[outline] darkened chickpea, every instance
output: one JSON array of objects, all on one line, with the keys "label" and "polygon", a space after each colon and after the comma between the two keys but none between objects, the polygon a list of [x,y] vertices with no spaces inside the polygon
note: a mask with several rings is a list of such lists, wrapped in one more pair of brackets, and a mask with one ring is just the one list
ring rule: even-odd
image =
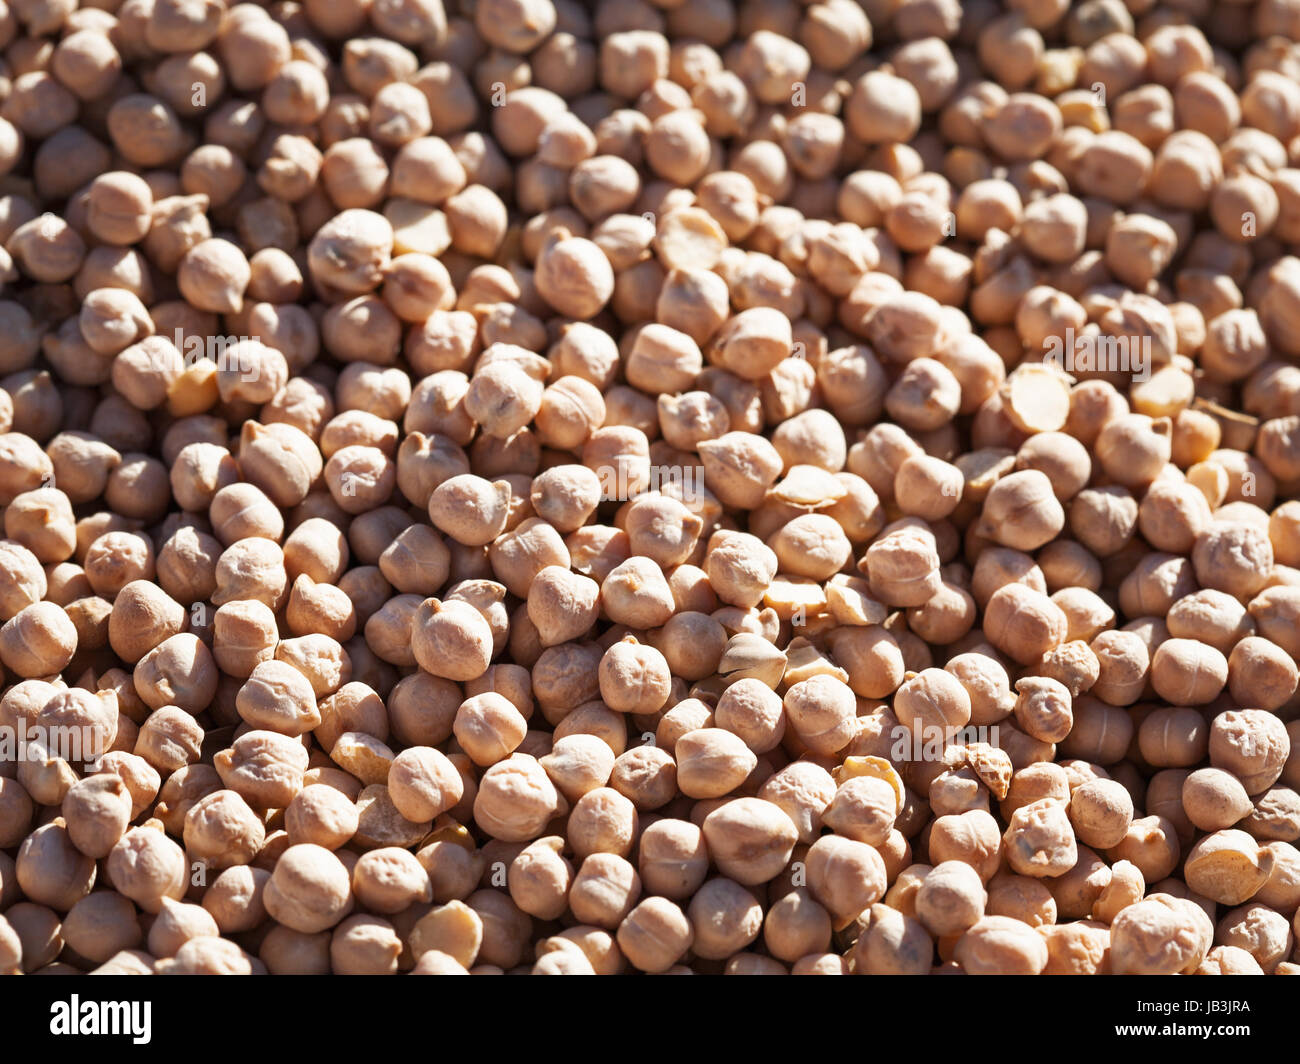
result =
[{"label": "darkened chickpea", "polygon": [[165,513],[168,493],[168,474],[160,461],[147,455],[127,452],[109,475],[105,490],[105,500],[117,514],[143,521],[158,520]]},{"label": "darkened chickpea", "polygon": [[1195,710],[1184,708],[1159,708],[1145,717],[1138,729],[1139,748],[1147,762],[1159,767],[1184,767],[1197,763],[1204,756],[1207,739],[1204,719]]},{"label": "darkened chickpea", "polygon": [[117,171],[96,177],[88,189],[87,226],[93,236],[105,243],[127,245],[141,240],[151,228],[152,193],[146,182],[136,175],[125,171]]},{"label": "darkened chickpea", "polygon": [[[119,951],[139,945],[142,935],[135,908],[130,900],[113,891],[99,891],[79,900],[64,917],[61,930],[69,955],[96,965],[106,961]],[[164,899],[167,903],[176,904],[169,899]]]}]

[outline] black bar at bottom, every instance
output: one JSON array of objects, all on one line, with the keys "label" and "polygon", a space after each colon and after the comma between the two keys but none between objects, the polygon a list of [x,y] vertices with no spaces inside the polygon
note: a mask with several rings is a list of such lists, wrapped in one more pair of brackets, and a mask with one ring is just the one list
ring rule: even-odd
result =
[{"label": "black bar at bottom", "polygon": [[734,1057],[743,1046],[769,1056],[779,1044],[861,1047],[864,1033],[888,1034],[899,1050],[912,1038],[920,1047],[972,1035],[1008,1040],[1007,1045],[1077,1047],[1137,1045],[1148,1052],[1166,1042],[1181,1052],[1198,1043],[1218,1054],[1291,1036],[1295,1030],[1297,985],[1279,977],[1123,978],[980,978],[967,976],[916,983],[900,978],[742,982],[721,977],[653,979],[588,979],[580,984],[510,978],[489,987],[480,978],[392,980],[354,978],[257,980],[208,977],[201,986],[181,977],[19,978],[0,983],[0,1018],[12,1044],[58,1049],[99,1043],[130,1054],[224,1046],[223,1056],[251,1036],[260,1055],[283,1048],[299,1056],[316,1048],[336,1056],[351,1045],[375,1054],[404,1046],[437,1051],[437,1045],[494,1052],[556,1038],[574,1047],[604,1037],[610,1046],[690,1049],[693,1056],[716,1049]]}]

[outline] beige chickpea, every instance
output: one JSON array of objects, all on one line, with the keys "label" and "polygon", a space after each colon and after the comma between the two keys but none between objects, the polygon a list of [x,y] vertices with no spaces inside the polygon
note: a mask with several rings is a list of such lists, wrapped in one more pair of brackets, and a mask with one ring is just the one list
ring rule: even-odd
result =
[{"label": "beige chickpea", "polygon": [[549,566],[540,572],[530,586],[527,603],[529,617],[537,628],[544,646],[556,645],[580,637],[590,629],[597,619],[600,587],[595,581],[557,566]]},{"label": "beige chickpea", "polygon": [[[925,927],[911,915],[901,912],[887,904],[876,903],[867,910],[865,926],[854,947],[853,954],[855,970],[864,974],[929,974],[933,957],[933,944]],[[912,866],[922,868],[928,871],[928,866]]]},{"label": "beige chickpea", "polygon": [[1275,710],[1288,701],[1296,688],[1292,681],[1297,675],[1295,662],[1272,642],[1257,636],[1247,636],[1233,647],[1227,663],[1228,686],[1234,701],[1243,706],[1257,707],[1266,710]]},{"label": "beige chickpea", "polygon": [[218,608],[213,619],[213,656],[222,672],[238,677],[248,677],[258,663],[272,658],[279,638],[274,612],[262,601],[249,599],[229,602]]},{"label": "beige chickpea", "polygon": [[185,815],[185,843],[188,852],[217,870],[250,863],[262,847],[265,837],[264,825],[246,802],[233,790],[219,790],[196,801]]},{"label": "beige chickpea", "polygon": [[[1286,498],[1300,480],[1297,317],[1300,101],[1286,47],[1295,27],[1284,0],[1257,5],[1248,28],[1135,3],[1016,0],[1005,13],[953,3],[483,0],[446,14],[437,0],[305,0],[301,10],[207,0],[12,0],[0,17],[7,69],[0,81],[0,277],[22,294],[0,302],[0,662],[7,676],[0,725],[79,728],[85,757],[65,758],[36,740],[0,777],[1,970],[191,973],[1086,973],[1292,973],[1299,811],[1293,714],[1300,653],[1300,514]],[[1070,335],[1092,354],[1122,337],[1150,345],[1148,373],[1046,364]],[[970,724],[1001,730],[992,746],[959,735]]]},{"label": "beige chickpea", "polygon": [[700,827],[687,821],[664,819],[650,825],[642,832],[638,845],[640,875],[648,891],[676,901],[690,897],[704,881],[709,863],[708,851]]},{"label": "beige chickpea", "polygon": [[1211,723],[1208,743],[1211,766],[1233,773],[1249,794],[1258,794],[1273,784],[1280,775],[1290,751],[1290,741],[1285,728],[1275,716],[1261,709],[1227,710],[1217,715]]},{"label": "beige chickpea", "polygon": [[1004,974],[1037,975],[1047,966],[1048,949],[1044,938],[1028,925],[1007,917],[985,916],[964,933],[954,947],[953,957],[967,974]]},{"label": "beige chickpea", "polygon": [[826,908],[837,925],[842,926],[884,896],[887,883],[885,865],[878,851],[864,843],[829,835],[820,838],[810,847],[806,855],[808,887],[814,898]]},{"label": "beige chickpea", "polygon": [[355,833],[358,825],[358,814],[355,805],[342,791],[324,784],[309,784],[296,794],[285,810],[285,825],[291,845],[310,843],[332,850],[346,844]]},{"label": "beige chickpea", "polygon": [[628,962],[641,971],[655,973],[667,971],[690,947],[693,941],[693,933],[690,921],[677,905],[665,898],[649,896],[627,914],[618,925],[617,940],[620,948]]},{"label": "beige chickpea", "polygon": [[164,899],[181,900],[188,880],[188,869],[184,851],[161,831],[148,827],[137,827],[127,832],[108,855],[107,871],[115,889],[149,913],[158,913]]},{"label": "beige chickpea", "polygon": [[44,488],[18,494],[4,511],[4,528],[6,539],[27,549],[42,563],[47,564],[66,560],[72,556],[76,546],[75,524],[68,497],[57,488]]},{"label": "beige chickpea", "polygon": [[550,752],[538,760],[546,774],[556,788],[570,801],[575,801],[590,790],[604,786],[608,783],[616,761],[614,753],[606,743],[595,735],[573,734],[556,739]]},{"label": "beige chickpea", "polygon": [[289,847],[280,858],[265,888],[264,899],[268,913],[280,923],[294,930],[309,934],[333,927],[343,918],[352,901],[350,879],[346,868],[332,852],[313,844],[305,843]]},{"label": "beige chickpea", "polygon": [[984,916],[987,894],[978,874],[969,865],[959,861],[947,861],[931,869],[921,882],[916,894],[916,918],[933,934],[941,936],[959,935],[974,925]]},{"label": "beige chickpea", "polygon": [[906,428],[916,432],[936,429],[948,423],[960,407],[961,389],[956,377],[939,361],[924,357],[911,359],[885,397],[885,406],[892,418]]},{"label": "beige chickpea", "polygon": [[1127,790],[1113,780],[1097,779],[1081,785],[1072,792],[1068,808],[1069,819],[1079,840],[1091,847],[1103,849],[1118,845],[1127,833],[1134,812],[1132,799]]},{"label": "beige chickpea", "polygon": [[[796,842],[796,829],[786,814],[774,804],[758,798],[738,798],[719,807],[705,817],[702,828],[710,856],[721,872],[740,883],[750,885],[764,882],[776,875],[787,862]],[[829,876],[838,866],[831,860],[824,866]]]},{"label": "beige chickpea", "polygon": [[659,651],[652,647],[638,643],[634,637],[630,637],[612,646],[602,656],[598,670],[599,686],[602,699],[613,711],[627,713],[651,713],[663,706],[669,695],[671,677],[667,662]]},{"label": "beige chickpea", "polygon": [[1240,781],[1229,772],[1216,768],[1201,768],[1189,774],[1183,783],[1181,796],[1183,808],[1189,820],[1201,830],[1211,832],[1232,827],[1249,814],[1252,807],[1250,799]]},{"label": "beige chickpea", "polygon": [[1048,799],[1043,799],[1018,808],[1011,818],[1004,839],[1009,863],[1018,873],[1034,877],[1059,876],[1070,870],[1078,859],[1073,828],[1062,804]]},{"label": "beige chickpea", "polygon": [[453,731],[460,745],[476,764],[488,766],[508,758],[523,740],[527,727],[527,722],[515,707],[501,695],[491,692],[486,692],[466,700],[457,711],[453,725]]},{"label": "beige chickpea", "polygon": [[688,796],[701,799],[721,797],[735,790],[750,775],[757,763],[757,757],[739,736],[722,728],[706,727],[690,731],[678,738],[673,752],[677,765],[678,787]]},{"label": "beige chickpea", "polygon": [[625,796],[610,788],[596,788],[586,793],[575,803],[569,815],[568,826],[568,840],[576,856],[583,858],[596,852],[613,853],[626,858],[630,856],[638,829],[638,819],[635,807]]},{"label": "beige chickpea", "polygon": [[800,843],[809,844],[816,838],[821,830],[825,811],[835,797],[836,783],[827,770],[809,761],[801,760],[794,762],[770,776],[759,789],[759,796],[780,808],[795,825]]},{"label": "beige chickpea", "polygon": [[437,527],[458,542],[472,546],[480,546],[491,542],[505,530],[511,493],[507,481],[488,481],[470,474],[449,477],[433,491],[428,504],[430,518]]},{"label": "beige chickpea", "polygon": [[986,496],[980,528],[1003,545],[1022,550],[1032,550],[1042,546],[1059,533],[1065,524],[1065,514],[1053,490],[1052,483],[1044,473],[1033,468],[1002,477]]},{"label": "beige chickpea", "polygon": [[715,439],[701,442],[697,448],[703,463],[706,484],[725,505],[752,509],[761,503],[764,494],[776,481],[782,469],[782,461],[776,449],[765,438],[749,433],[732,431]]},{"label": "beige chickpea", "polygon": [[936,861],[961,860],[973,866],[986,883],[995,873],[1001,860],[1002,840],[998,822],[987,812],[978,809],[956,814],[941,816],[935,820],[930,837],[930,859]]},{"label": "beige chickpea", "polygon": [[1137,867],[1148,882],[1154,882],[1164,878],[1177,866],[1180,855],[1180,846],[1175,825],[1166,818],[1157,814],[1139,818],[1134,818],[1124,839],[1108,852],[1108,856],[1121,860],[1127,860]]},{"label": "beige chickpea", "polygon": [[367,908],[386,915],[400,912],[413,904],[428,903],[433,895],[428,873],[410,851],[395,847],[381,847],[364,853],[352,868],[352,890],[358,901]]},{"label": "beige chickpea", "polygon": [[[211,652],[204,643],[191,633],[178,633],[166,638],[140,657],[132,676],[135,691],[143,703],[156,710],[170,704],[194,713],[201,712],[208,707],[216,693],[218,682],[217,665]],[[110,636],[112,620],[110,615]]]},{"label": "beige chickpea", "polygon": [[[832,753],[844,747],[856,729],[856,704],[853,692],[847,684],[829,675],[811,676],[791,686],[784,696],[783,703],[787,719],[791,727],[810,748],[825,753]],[[965,693],[954,680],[952,696],[960,702]],[[945,690],[944,698],[950,693]]]},{"label": "beige chickpea", "polygon": [[[1288,926],[1285,916],[1263,905],[1251,903],[1240,906],[1232,910],[1221,919],[1216,930],[1216,940],[1221,942],[1218,949],[1243,952],[1262,973],[1284,974],[1285,958],[1293,945],[1294,937],[1292,928]],[[1246,958],[1233,958],[1244,965]],[[1209,963],[1213,950],[1205,958]],[[1253,975],[1255,970],[1246,966]]]},{"label": "beige chickpea", "polygon": [[546,824],[558,809],[559,794],[540,764],[530,756],[517,753],[489,767],[480,779],[473,809],[476,823],[495,838],[511,842],[525,842],[540,836]]},{"label": "beige chickpea", "polygon": [[62,608],[48,602],[40,602],[26,607],[13,615],[0,630],[0,659],[8,670],[22,677],[50,676],[58,673],[71,661],[77,645],[77,632]]},{"label": "beige chickpea", "polygon": [[562,914],[567,908],[567,892],[573,881],[573,866],[561,854],[564,840],[556,835],[529,843],[511,863],[508,872],[508,886],[513,900],[525,912],[543,919],[550,919]]},{"label": "beige chickpea", "polygon": [[253,730],[235,739],[231,747],[214,754],[213,763],[224,784],[237,793],[249,804],[261,808],[284,808],[302,788],[302,778],[307,766],[308,755],[301,742],[274,732]]},{"label": "beige chickpea", "polygon": [[1064,641],[1066,633],[1066,619],[1062,610],[1048,597],[1022,584],[1012,583],[998,589],[989,599],[984,618],[984,632],[994,646],[1022,664],[1028,664]]},{"label": "beige chickpea", "polygon": [[140,241],[148,232],[151,225],[152,192],[146,182],[138,176],[125,170],[100,175],[91,183],[88,193],[87,225],[93,235],[106,243],[125,245]]},{"label": "beige chickpea", "polygon": [[1222,690],[1228,677],[1228,664],[1222,654],[1214,648],[1194,640],[1171,638],[1161,643],[1152,658],[1150,679],[1158,694],[1167,701],[1183,705],[1196,705],[1213,701]]},{"label": "beige chickpea", "polygon": [[764,944],[773,955],[782,960],[797,960],[817,952],[829,943],[832,930],[831,920],[825,909],[814,900],[807,888],[795,888],[773,903],[768,910],[763,926]]},{"label": "beige chickpea", "polygon": [[1235,829],[1215,831],[1201,839],[1187,855],[1184,872],[1188,888],[1225,906],[1241,904],[1255,894],[1266,882],[1272,867],[1272,855],[1246,833]]},{"label": "beige chickpea", "polygon": [[762,681],[752,678],[741,678],[726,689],[715,708],[715,720],[719,727],[737,735],[757,754],[766,753],[777,745],[784,734],[786,722],[782,700]]},{"label": "beige chickpea", "polygon": [[83,778],[72,785],[63,799],[63,812],[67,825],[68,838],[79,851],[93,858],[105,858],[127,829],[132,811],[132,803],[129,791],[121,778],[110,773]]},{"label": "beige chickpea", "polygon": [[483,673],[489,664],[493,644],[491,631],[486,620],[478,610],[469,604],[450,600],[427,599],[421,604],[412,621],[412,648],[417,660],[428,672],[455,680],[474,679]]},{"label": "beige chickpea", "polygon": [[1017,721],[1029,736],[1044,742],[1053,743],[1060,742],[1068,736],[1073,727],[1072,699],[1069,690],[1059,681],[1044,676],[1040,677],[1026,677],[1016,682],[1015,687],[1017,697],[1013,710]]},{"label": "beige chickpea", "polygon": [[432,820],[459,802],[464,790],[462,778],[443,754],[430,747],[410,747],[397,755],[389,770],[387,782],[393,803],[404,816],[415,822]]}]

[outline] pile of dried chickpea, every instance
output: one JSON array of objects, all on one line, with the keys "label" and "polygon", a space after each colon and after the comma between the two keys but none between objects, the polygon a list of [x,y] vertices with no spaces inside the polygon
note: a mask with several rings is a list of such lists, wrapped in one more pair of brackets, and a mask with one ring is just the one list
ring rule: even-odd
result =
[{"label": "pile of dried chickpea", "polygon": [[277,0],[0,0],[0,972],[558,974],[1300,973],[1300,0]]}]

